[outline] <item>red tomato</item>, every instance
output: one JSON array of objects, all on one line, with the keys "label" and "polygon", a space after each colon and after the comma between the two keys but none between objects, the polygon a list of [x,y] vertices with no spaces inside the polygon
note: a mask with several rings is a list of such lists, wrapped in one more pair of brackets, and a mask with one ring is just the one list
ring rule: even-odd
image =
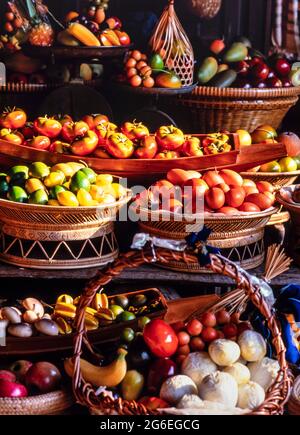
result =
[{"label": "red tomato", "polygon": [[218,337],[218,331],[212,327],[204,327],[202,333],[201,332],[201,337],[205,343],[206,342],[209,343],[217,339]]},{"label": "red tomato", "polygon": [[24,138],[22,134],[20,132],[16,131],[11,131],[10,129],[4,128],[0,130],[0,138],[8,142],[16,145],[20,145],[24,142]]},{"label": "red tomato", "polygon": [[49,138],[45,136],[36,136],[31,139],[27,140],[25,144],[34,148],[41,150],[48,150],[51,144],[51,142]]},{"label": "red tomato", "polygon": [[86,156],[94,152],[96,149],[98,145],[98,138],[97,134],[93,131],[92,130],[88,130],[86,134],[82,137],[80,137],[73,142],[71,146],[71,152],[76,155],[79,156]]},{"label": "red tomato", "polygon": [[201,316],[201,321],[203,325],[203,326],[208,327],[212,327],[216,326],[217,322],[215,314],[211,312],[204,312]]},{"label": "red tomato", "polygon": [[203,149],[202,149],[200,140],[196,137],[188,137],[183,145],[181,149],[181,151],[185,156],[192,157],[203,156]]},{"label": "red tomato", "polygon": [[184,346],[179,346],[177,350],[177,354],[180,355],[185,355],[185,356],[189,354],[190,353],[190,349],[189,345],[182,345]]},{"label": "red tomato", "polygon": [[121,128],[121,132],[127,136],[130,140],[134,141],[139,140],[145,137],[150,135],[150,133],[148,129],[143,123],[139,123],[135,121],[131,122],[126,122],[122,124]]},{"label": "red tomato", "polygon": [[169,377],[173,376],[177,374],[177,367],[174,361],[167,358],[159,358],[154,361],[151,365],[148,372],[147,385],[148,390],[151,394],[159,392],[161,386],[164,381]]},{"label": "red tomato", "polygon": [[178,339],[173,329],[164,321],[160,319],[154,319],[146,325],[143,332],[143,336],[146,343],[150,350],[155,356],[164,358],[172,356],[176,352],[178,345]]},{"label": "red tomato", "polygon": [[190,341],[190,337],[188,333],[184,331],[180,331],[177,335],[178,341],[179,346],[183,346],[187,345]]},{"label": "red tomato", "polygon": [[185,137],[182,131],[176,127],[172,125],[168,126],[162,126],[157,130],[156,135],[156,139],[158,143],[158,144],[162,150],[174,150],[182,146],[185,141]]},{"label": "red tomato", "polygon": [[133,155],[134,151],[134,145],[132,141],[126,136],[122,133],[112,133],[108,138],[107,146],[107,150],[112,156],[116,158],[125,159],[129,158]]},{"label": "red tomato", "polygon": [[59,121],[55,120],[46,116],[44,117],[38,117],[34,122],[34,128],[37,133],[44,136],[48,137],[52,139],[58,137],[62,130],[62,126]]},{"label": "red tomato", "polygon": [[96,128],[97,126],[103,122],[108,122],[109,120],[107,116],[106,115],[98,114],[94,114],[90,115],[85,115],[82,119],[82,121],[86,123],[89,127],[90,130],[92,130]]},{"label": "red tomato", "polygon": [[6,109],[0,116],[0,126],[4,128],[13,129],[17,129],[21,128],[25,125],[27,120],[27,116],[25,112],[21,109]]},{"label": "red tomato", "polygon": [[200,338],[202,337],[194,337],[191,339],[190,346],[191,350],[194,351],[203,351],[205,348],[205,342]]},{"label": "red tomato", "polygon": [[22,133],[25,139],[31,139],[34,135],[34,130],[33,123],[29,122],[27,123],[26,123],[24,127],[21,129],[21,133]]},{"label": "red tomato", "polygon": [[156,159],[176,159],[180,157],[180,156],[179,152],[173,151],[169,151],[166,150],[162,151],[155,156]]},{"label": "red tomato", "polygon": [[138,147],[135,149],[134,156],[140,159],[153,159],[157,153],[158,147],[154,136],[149,135],[142,138]]},{"label": "red tomato", "polygon": [[222,330],[226,338],[231,338],[236,337],[238,330],[237,325],[232,323],[229,323],[225,325]]},{"label": "red tomato", "polygon": [[65,142],[72,143],[76,138],[84,136],[89,130],[89,128],[88,124],[83,121],[74,122],[70,121],[66,122],[65,122],[62,128],[61,135]]},{"label": "red tomato", "polygon": [[218,323],[220,325],[226,324],[230,322],[230,314],[224,309],[221,310],[216,313],[217,324]]},{"label": "red tomato", "polygon": [[144,397],[138,401],[142,404],[147,407],[146,408],[150,410],[154,410],[166,408],[170,407],[170,404],[158,397]]},{"label": "red tomato", "polygon": [[198,320],[196,319],[192,319],[192,320],[188,322],[186,329],[188,333],[192,336],[196,336],[200,334],[202,331],[203,327],[202,323]]},{"label": "red tomato", "polygon": [[182,321],[178,321],[174,323],[173,323],[170,325],[175,332],[178,332],[185,329],[185,323]]},{"label": "red tomato", "polygon": [[117,125],[114,124],[110,122],[108,122],[102,121],[95,129],[95,133],[97,134],[98,138],[98,146],[101,147],[106,147],[106,146],[108,142],[108,138],[110,134],[117,132],[118,128]]}]

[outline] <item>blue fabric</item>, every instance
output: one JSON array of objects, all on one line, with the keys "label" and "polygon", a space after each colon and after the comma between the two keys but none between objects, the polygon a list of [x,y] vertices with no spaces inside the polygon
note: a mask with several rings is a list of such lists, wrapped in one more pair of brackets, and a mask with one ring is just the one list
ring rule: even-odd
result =
[{"label": "blue fabric", "polygon": [[189,247],[193,249],[198,252],[198,261],[201,266],[206,266],[210,264],[210,254],[220,254],[220,250],[207,244],[207,240],[210,235],[212,230],[205,226],[200,232],[196,233],[192,233],[185,239]]}]

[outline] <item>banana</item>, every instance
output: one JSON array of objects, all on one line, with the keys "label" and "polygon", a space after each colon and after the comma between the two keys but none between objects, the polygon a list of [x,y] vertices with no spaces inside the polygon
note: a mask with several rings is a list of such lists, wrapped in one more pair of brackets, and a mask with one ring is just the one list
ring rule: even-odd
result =
[{"label": "banana", "polygon": [[[118,356],[110,365],[103,367],[96,366],[83,359],[80,359],[80,364],[82,375],[85,381],[97,387],[103,386],[110,387],[114,387],[120,384],[124,378],[126,374],[127,370],[127,364],[125,359],[127,352],[125,349],[121,348],[118,351]],[[64,367],[67,374],[71,377],[73,376],[74,366],[72,358],[64,360]]]}]

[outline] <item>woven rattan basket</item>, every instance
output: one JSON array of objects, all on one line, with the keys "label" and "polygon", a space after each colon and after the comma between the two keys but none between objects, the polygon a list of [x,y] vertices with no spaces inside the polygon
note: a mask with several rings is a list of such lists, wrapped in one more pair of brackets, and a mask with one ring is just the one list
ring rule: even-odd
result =
[{"label": "woven rattan basket", "polygon": [[290,172],[275,173],[273,172],[250,172],[252,171],[245,172],[241,172],[241,176],[244,178],[253,180],[254,182],[265,181],[271,183],[276,191],[281,189],[283,187],[289,186],[295,183],[295,182],[300,175],[300,170],[296,171]]},{"label": "woven rattan basket", "polygon": [[113,204],[94,207],[59,207],[17,203],[0,199],[0,222],[2,226],[0,250],[0,259],[4,262],[22,267],[48,269],[73,269],[104,265],[114,260],[118,255],[118,247],[114,232],[114,223],[118,210],[131,199],[131,191],[127,190],[126,196]]},{"label": "woven rattan basket", "polygon": [[41,395],[22,398],[0,398],[0,415],[56,415],[65,413],[74,403],[74,399],[71,393],[61,390]]},{"label": "woven rattan basket", "polygon": [[[108,396],[104,397],[97,396],[95,391],[91,385],[86,383],[82,376],[80,366],[80,359],[85,336],[84,325],[85,309],[90,304],[99,288],[106,285],[126,268],[135,268],[145,263],[153,263],[153,248],[145,248],[141,251],[132,251],[121,256],[114,264],[103,271],[86,286],[80,301],[75,322],[77,334],[75,339],[73,360],[74,364],[73,385],[74,394],[78,403],[93,409],[93,413],[100,413],[109,414],[114,413],[122,415],[142,415],[156,413],[149,410],[143,405],[134,401],[125,401],[120,398],[115,400]],[[284,405],[289,397],[291,385],[291,375],[285,357],[285,349],[282,339],[279,326],[273,312],[261,294],[259,284],[255,284],[248,273],[239,268],[235,264],[220,256],[211,255],[211,268],[216,273],[228,276],[236,282],[238,286],[259,311],[267,321],[280,367],[278,375],[274,383],[267,392],[265,400],[258,408],[253,410],[251,414],[256,415],[265,415],[282,414]],[[160,262],[169,263],[173,258],[188,263],[195,263],[198,259],[192,254],[175,252],[159,248],[155,250],[156,257]]]},{"label": "woven rattan basket", "polygon": [[300,376],[298,376],[295,381],[293,387],[290,398],[288,404],[288,410],[289,414],[294,415],[300,415]]},{"label": "woven rattan basket", "polygon": [[272,126],[277,129],[290,108],[295,105],[298,100],[300,92],[300,87],[283,88],[273,89],[252,89],[248,90],[235,88],[217,88],[216,87],[197,87],[190,95],[178,97],[178,104],[186,108],[187,115],[192,123],[193,130],[199,133],[216,132],[226,130],[233,132],[239,129],[244,129],[251,132],[256,129],[259,125],[267,124]]},{"label": "woven rattan basket", "polygon": [[[224,256],[246,269],[252,269],[257,267],[263,263],[265,254],[264,245],[264,229],[275,210],[274,208],[263,212],[237,215],[236,216],[216,215],[204,215],[204,224],[213,231],[208,239],[210,245],[221,249]],[[182,240],[186,238],[191,231],[199,231],[199,223],[191,218],[192,216],[185,216],[180,221],[176,220],[176,214],[164,218],[161,212],[151,212],[147,209],[140,207],[139,212],[140,219],[139,226],[141,231],[150,235],[173,240]],[[207,273],[207,269],[200,267],[198,261],[194,264],[188,264],[172,260],[167,264],[161,264],[162,267],[184,272],[203,273]]]}]

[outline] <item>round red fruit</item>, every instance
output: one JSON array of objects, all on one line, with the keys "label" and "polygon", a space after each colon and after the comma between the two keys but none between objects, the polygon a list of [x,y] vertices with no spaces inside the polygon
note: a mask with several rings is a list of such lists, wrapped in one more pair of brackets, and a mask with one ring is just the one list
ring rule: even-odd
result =
[{"label": "round red fruit", "polygon": [[225,338],[232,338],[237,336],[238,328],[237,330],[237,325],[233,323],[229,323],[225,325],[222,330],[224,334]]},{"label": "round red fruit", "polygon": [[226,324],[230,322],[230,314],[224,309],[221,310],[216,313],[217,324],[222,325]]},{"label": "round red fruit", "polygon": [[192,351],[203,351],[205,348],[205,343],[202,339],[201,337],[193,337],[190,342],[190,347]]},{"label": "round red fruit", "polygon": [[182,321],[179,321],[175,322],[170,325],[173,329],[176,333],[177,332],[181,331],[185,329],[185,323]]},{"label": "round red fruit", "polygon": [[201,315],[201,323],[206,327],[212,327],[216,326],[217,322],[215,314],[211,312],[206,312]]},{"label": "round red fruit", "polygon": [[193,319],[189,321],[186,327],[187,332],[192,336],[197,336],[202,332],[203,328],[203,326],[201,322],[197,319]]},{"label": "round red fruit", "polygon": [[180,331],[177,335],[178,341],[179,346],[184,346],[190,343],[190,337],[188,333],[184,331]]},{"label": "round red fruit", "polygon": [[190,349],[189,345],[182,345],[184,346],[179,346],[177,350],[177,355],[183,355],[185,356],[189,354],[190,353]]},{"label": "round red fruit", "polygon": [[178,345],[178,339],[174,331],[169,324],[160,319],[154,319],[147,324],[144,329],[143,334],[144,339],[146,343],[150,350],[155,356],[164,358],[172,356],[176,352]]},{"label": "round red fruit", "polygon": [[201,338],[202,338],[204,342],[209,343],[217,339],[218,337],[218,332],[215,328],[211,327],[204,327],[202,332],[201,334]]}]

